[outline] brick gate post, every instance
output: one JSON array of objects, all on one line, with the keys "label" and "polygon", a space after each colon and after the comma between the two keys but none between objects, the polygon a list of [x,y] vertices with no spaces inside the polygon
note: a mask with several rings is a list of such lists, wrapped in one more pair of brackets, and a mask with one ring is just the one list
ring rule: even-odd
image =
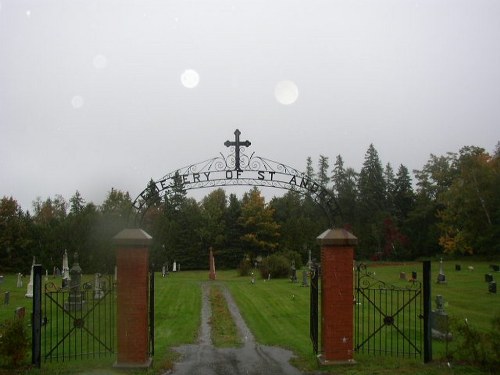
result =
[{"label": "brick gate post", "polygon": [[348,231],[341,229],[329,229],[316,238],[321,247],[321,315],[322,319],[321,330],[321,337],[322,353],[319,357],[321,364],[337,364],[354,363],[353,354],[354,346],[353,325],[354,321],[353,316],[354,311],[353,306],[354,297],[353,282],[354,248],[357,243],[357,238]]},{"label": "brick gate post", "polygon": [[152,237],[141,229],[124,229],[113,238],[116,253],[117,279],[117,360],[113,367],[135,368],[140,367],[149,367],[152,362],[148,349],[148,278],[149,264],[149,246],[152,241]]}]

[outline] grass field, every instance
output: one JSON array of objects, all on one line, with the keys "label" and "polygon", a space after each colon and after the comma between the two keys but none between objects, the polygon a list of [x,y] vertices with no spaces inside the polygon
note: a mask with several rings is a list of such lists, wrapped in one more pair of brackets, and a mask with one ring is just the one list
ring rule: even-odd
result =
[{"label": "grass field", "polygon": [[[233,295],[247,324],[259,343],[279,346],[292,350],[295,354],[294,365],[310,372],[319,370],[339,374],[460,374],[481,373],[477,369],[452,363],[450,369],[444,360],[446,354],[446,345],[437,341],[433,342],[434,363],[425,365],[418,360],[360,355],[356,356],[357,365],[346,367],[318,368],[309,337],[309,289],[285,280],[257,280],[253,286],[249,278],[237,276],[236,271],[218,271],[217,279],[225,283]],[[171,368],[176,356],[170,348],[183,344],[195,342],[200,322],[201,296],[201,282],[208,280],[207,271],[174,273],[165,279],[156,274],[155,335],[155,346],[154,367],[145,373],[160,374]],[[489,331],[492,317],[500,312],[500,302],[498,295],[489,293],[484,278],[484,273],[490,273],[489,263],[475,262],[462,262],[462,272],[455,271],[455,262],[443,263],[448,284],[435,284],[440,263],[434,262],[432,266],[432,298],[439,294],[446,299],[445,309],[453,319],[461,320],[467,318],[469,324],[484,332]],[[106,358],[99,360],[74,361],[52,364],[42,363],[42,370],[23,369],[22,374],[62,374],[91,373],[89,369],[94,369],[95,373],[132,373],[111,369],[115,358]],[[16,306],[25,306],[29,318],[32,300],[24,297],[27,288],[16,288],[16,275],[4,275],[4,281],[0,286],[1,297],[9,289],[11,293],[9,305],[0,304],[0,321],[13,318]],[[400,271],[410,275],[413,270],[421,276],[421,265],[408,263],[381,267],[373,265],[368,268],[376,272],[376,277],[390,283],[399,281]],[[0,369],[0,374],[13,373],[11,369]],[[473,271],[468,270],[469,266],[475,267]]]}]

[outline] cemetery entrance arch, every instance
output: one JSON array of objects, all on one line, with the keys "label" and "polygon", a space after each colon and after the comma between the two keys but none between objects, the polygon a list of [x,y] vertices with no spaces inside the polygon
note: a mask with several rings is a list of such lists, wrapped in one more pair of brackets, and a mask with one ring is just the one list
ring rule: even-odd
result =
[{"label": "cemetery entrance arch", "polygon": [[148,207],[166,195],[177,184],[181,184],[184,190],[243,185],[250,186],[278,188],[297,192],[303,194],[308,194],[324,211],[332,225],[336,217],[340,214],[336,200],[332,192],[309,177],[304,173],[283,163],[271,160],[246,151],[251,144],[248,140],[240,140],[241,132],[236,128],[234,141],[227,141],[223,144],[228,147],[229,153],[225,154],[221,152],[218,156],[172,171],[150,184],[138,195],[132,204],[135,211],[135,224],[139,225]]}]

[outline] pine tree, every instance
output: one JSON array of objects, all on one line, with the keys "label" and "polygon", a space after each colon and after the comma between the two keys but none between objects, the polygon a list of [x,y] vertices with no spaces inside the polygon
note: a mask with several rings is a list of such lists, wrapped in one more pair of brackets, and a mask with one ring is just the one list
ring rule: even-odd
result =
[{"label": "pine tree", "polygon": [[326,156],[322,155],[321,154],[319,158],[318,165],[317,182],[322,186],[326,188],[327,187],[330,180],[328,173],[329,167],[329,158]]}]

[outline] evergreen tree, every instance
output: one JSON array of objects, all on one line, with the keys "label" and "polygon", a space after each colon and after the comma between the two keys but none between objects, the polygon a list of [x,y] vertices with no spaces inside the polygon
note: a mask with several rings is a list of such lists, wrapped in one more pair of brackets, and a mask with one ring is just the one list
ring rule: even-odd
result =
[{"label": "evergreen tree", "polygon": [[407,218],[409,214],[413,209],[415,200],[411,179],[408,169],[403,165],[401,164],[398,169],[396,177],[394,181],[394,201],[395,215],[399,223],[402,224]]},{"label": "evergreen tree", "polygon": [[329,169],[329,158],[326,156],[322,155],[321,154],[319,158],[318,165],[317,182],[322,186],[326,188],[327,187],[330,180],[328,173]]},{"label": "evergreen tree", "polygon": [[361,223],[359,229],[359,253],[363,256],[377,257],[383,253],[383,229],[384,221],[387,215],[385,208],[385,191],[386,191],[382,165],[377,152],[371,143],[365,155],[363,166],[360,172],[358,181],[359,201],[359,218]]},{"label": "evergreen tree", "polygon": [[307,176],[308,180],[313,181],[315,178],[315,174],[313,166],[312,158],[309,156],[306,161],[306,170],[305,175]]},{"label": "evergreen tree", "polygon": [[387,211],[391,214],[395,214],[395,204],[394,200],[395,194],[395,178],[393,169],[390,163],[387,163],[384,172],[385,197],[386,207]]}]

